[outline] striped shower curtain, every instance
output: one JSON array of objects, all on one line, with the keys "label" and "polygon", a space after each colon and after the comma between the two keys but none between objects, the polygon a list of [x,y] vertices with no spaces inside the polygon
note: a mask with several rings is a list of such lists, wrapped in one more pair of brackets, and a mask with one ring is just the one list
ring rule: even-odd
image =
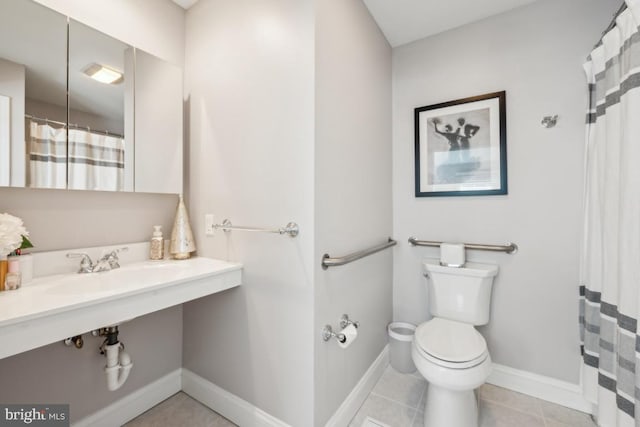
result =
[{"label": "striped shower curtain", "polygon": [[77,129],[69,129],[67,142],[67,132],[65,128],[54,128],[48,123],[41,125],[31,120],[30,125],[30,186],[36,188],[50,188],[107,191],[124,191],[124,161],[125,143],[123,138],[107,135],[98,134]]},{"label": "striped shower curtain", "polygon": [[62,189],[66,188],[67,171],[66,167],[67,157],[67,151],[66,130],[64,127],[60,128],[55,128],[47,123],[41,125],[33,121],[29,121],[29,175],[30,179],[29,186],[33,188],[53,188]]},{"label": "striped shower curtain", "polygon": [[124,191],[124,139],[114,136],[93,133],[78,129],[69,129],[69,189],[78,189],[104,191]]},{"label": "striped shower curtain", "polygon": [[627,0],[627,9],[618,16],[615,27],[603,36],[602,44],[593,50],[585,65],[590,91],[590,105],[587,117],[586,169],[584,229],[580,291],[580,323],[583,348],[582,383],[585,397],[596,406],[595,415],[600,426],[611,427],[640,426],[640,338],[638,334],[638,320],[640,316],[640,32],[640,0]]}]

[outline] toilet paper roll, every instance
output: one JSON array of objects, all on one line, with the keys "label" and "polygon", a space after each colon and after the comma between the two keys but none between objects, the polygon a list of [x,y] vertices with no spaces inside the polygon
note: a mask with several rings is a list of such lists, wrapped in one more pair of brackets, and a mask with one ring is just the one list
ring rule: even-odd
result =
[{"label": "toilet paper roll", "polygon": [[442,243],[440,246],[440,264],[444,266],[453,267],[463,267],[465,264],[465,248],[464,244],[458,243]]},{"label": "toilet paper roll", "polygon": [[344,335],[346,339],[344,343],[342,343],[338,341],[338,343],[341,348],[348,348],[357,337],[358,332],[356,327],[352,324],[349,324],[348,326],[343,329],[342,329],[340,333],[344,334]]}]

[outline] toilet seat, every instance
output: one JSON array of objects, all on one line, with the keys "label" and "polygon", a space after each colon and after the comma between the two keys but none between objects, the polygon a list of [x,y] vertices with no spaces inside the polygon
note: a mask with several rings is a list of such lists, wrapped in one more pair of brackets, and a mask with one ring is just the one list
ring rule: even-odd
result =
[{"label": "toilet seat", "polygon": [[464,369],[473,367],[483,362],[488,356],[487,344],[483,337],[472,325],[441,318],[435,318],[422,324],[416,329],[415,338],[416,348],[423,357],[440,366],[453,369]]}]

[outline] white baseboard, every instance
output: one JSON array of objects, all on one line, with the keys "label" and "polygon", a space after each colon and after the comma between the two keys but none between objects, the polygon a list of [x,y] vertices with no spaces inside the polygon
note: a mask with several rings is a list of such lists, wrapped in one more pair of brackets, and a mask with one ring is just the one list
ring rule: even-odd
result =
[{"label": "white baseboard", "polygon": [[562,381],[552,378],[520,370],[497,364],[493,364],[492,372],[488,378],[487,383],[532,396],[547,401],[577,410],[591,414],[593,410],[592,404],[585,400],[582,394],[582,388],[578,385]]},{"label": "white baseboard", "polygon": [[179,392],[182,388],[182,378],[181,373],[182,369],[178,369],[126,396],[104,408],[72,424],[75,427],[107,427],[120,426],[143,413],[173,395]]},{"label": "white baseboard", "polygon": [[211,382],[184,368],[182,370],[182,388],[185,393],[236,424],[243,427],[290,427],[288,424],[274,417],[246,401],[230,393]]},{"label": "white baseboard", "polygon": [[330,418],[324,427],[341,427],[348,426],[351,420],[355,415],[374,387],[383,374],[385,369],[389,363],[389,355],[388,346],[385,346],[381,353],[371,365],[357,384],[331,418]]},{"label": "white baseboard", "polygon": [[[110,427],[123,424],[138,416],[181,390],[195,399],[242,427],[290,427],[289,425],[247,402],[188,370],[183,368],[176,370],[128,395],[106,407],[74,423],[72,427]],[[581,387],[575,384],[493,363],[492,372],[487,381],[488,383],[587,413],[592,413],[593,406],[583,398]],[[385,347],[324,427],[340,427],[348,425],[383,373],[389,362],[388,347]]]}]

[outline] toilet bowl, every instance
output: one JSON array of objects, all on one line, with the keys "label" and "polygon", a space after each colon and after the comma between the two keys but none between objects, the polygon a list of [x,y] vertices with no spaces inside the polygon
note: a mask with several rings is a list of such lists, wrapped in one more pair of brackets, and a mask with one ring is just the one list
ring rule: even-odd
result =
[{"label": "toilet bowl", "polygon": [[485,382],[491,370],[491,359],[484,340],[480,334],[470,325],[444,319],[435,318],[418,326],[412,345],[412,357],[417,369],[429,383],[425,408],[425,427],[475,427],[478,423],[478,406],[474,390]]},{"label": "toilet bowl", "polygon": [[492,283],[498,270],[496,266],[470,263],[466,267],[456,268],[441,266],[435,261],[426,261],[424,265],[427,278],[430,300],[430,311],[434,318],[417,326],[412,344],[412,358],[417,369],[429,384],[425,406],[425,427],[478,427],[478,406],[475,390],[485,382],[491,371],[492,364],[486,342],[474,326],[488,323],[489,317],[489,308]]}]

